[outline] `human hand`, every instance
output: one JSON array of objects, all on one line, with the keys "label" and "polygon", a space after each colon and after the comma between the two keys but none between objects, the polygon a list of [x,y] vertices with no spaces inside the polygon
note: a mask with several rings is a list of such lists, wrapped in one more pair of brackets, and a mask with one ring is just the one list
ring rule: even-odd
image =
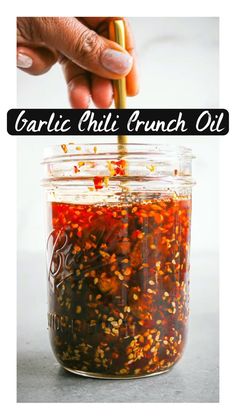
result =
[{"label": "human hand", "polygon": [[100,108],[107,108],[112,104],[113,95],[112,80],[126,76],[127,96],[135,96],[138,92],[137,71],[132,33],[128,21],[124,18],[126,37],[126,50],[108,39],[108,23],[113,18],[97,17],[17,17],[17,67],[31,75],[44,74],[58,61],[62,66],[68,89],[69,100],[73,108],[88,108],[91,98],[96,106]]}]

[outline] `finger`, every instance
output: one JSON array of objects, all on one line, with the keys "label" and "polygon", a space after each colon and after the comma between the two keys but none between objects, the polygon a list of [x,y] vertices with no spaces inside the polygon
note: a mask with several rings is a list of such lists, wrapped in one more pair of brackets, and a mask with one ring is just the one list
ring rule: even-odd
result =
[{"label": "finger", "polygon": [[125,37],[126,49],[133,58],[133,64],[132,68],[130,72],[126,77],[127,96],[134,96],[138,93],[139,89],[137,62],[135,50],[134,39],[130,25],[128,19],[119,17],[112,17],[106,18],[102,17],[96,18],[98,17],[90,17],[88,18],[86,17],[82,20],[91,28],[96,28],[98,33],[103,36],[109,38],[109,34],[108,27],[110,20],[123,19],[125,26]]},{"label": "finger", "polygon": [[133,58],[133,64],[132,68],[130,72],[126,77],[127,96],[134,96],[138,94],[139,88],[138,75],[136,55],[135,51],[134,40],[131,28],[129,22],[126,18],[116,17],[106,17],[108,18],[100,17],[83,17],[82,20],[85,24],[91,28],[96,28],[97,32],[101,35],[108,38],[109,36],[109,32],[108,28],[110,20],[123,19],[125,26],[125,33],[126,39],[125,41],[126,45],[126,49]]},{"label": "finger", "polygon": [[107,22],[112,18],[104,17],[76,17],[76,18],[90,28],[94,30],[95,30],[101,34],[101,32],[96,30],[98,29],[97,28],[104,23],[107,29]]},{"label": "finger", "polygon": [[64,57],[65,58],[60,58],[60,62],[62,66],[63,72],[67,83],[68,93],[70,103],[73,108],[82,109],[87,109],[90,103],[91,94],[90,89],[90,83],[86,71],[80,68],[75,64]]},{"label": "finger", "polygon": [[127,95],[130,96],[134,96],[138,94],[139,90],[138,72],[137,63],[137,59],[135,49],[134,39],[133,36],[129,21],[125,17],[124,21],[125,25],[125,35],[126,49],[133,58],[133,63],[131,71],[130,71],[126,77],[126,83]]},{"label": "finger", "polygon": [[22,46],[17,47],[17,67],[26,72],[32,75],[40,75],[45,73],[57,62],[57,57],[55,53],[46,48],[42,47],[34,48],[30,48]]},{"label": "finger", "polygon": [[80,21],[90,28],[95,30],[100,34],[108,38],[108,24],[111,20],[120,19],[124,19],[120,17],[77,17]]},{"label": "finger", "polygon": [[95,105],[99,108],[108,108],[111,106],[113,98],[113,90],[111,81],[107,79],[105,79],[95,75],[92,75],[91,80],[91,88],[92,98]]},{"label": "finger", "polygon": [[133,60],[130,54],[129,54],[117,44],[101,36],[81,23],[77,18],[64,18],[56,17],[54,18],[37,18],[38,30],[42,41],[46,42],[52,48],[57,50],[80,67],[102,77],[110,79],[118,79],[128,74],[131,69]]}]

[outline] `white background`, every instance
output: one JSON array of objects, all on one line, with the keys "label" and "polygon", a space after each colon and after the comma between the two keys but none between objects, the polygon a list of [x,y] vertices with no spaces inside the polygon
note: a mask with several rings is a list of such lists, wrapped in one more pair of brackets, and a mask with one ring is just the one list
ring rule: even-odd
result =
[{"label": "white background", "polygon": [[[218,18],[130,18],[136,42],[140,72],[140,94],[134,98],[129,98],[128,103],[130,107],[162,108],[181,107],[191,108],[218,107],[218,46]],[[193,162],[193,175],[197,184],[194,188],[193,203],[192,254],[202,252],[217,253],[218,246],[218,139],[214,137],[156,137],[131,137],[134,141],[174,143],[190,146],[196,158]],[[43,251],[45,242],[43,225],[44,221],[43,210],[43,196],[40,186],[40,181],[43,175],[40,163],[45,145],[64,142],[61,137],[22,138],[18,142],[18,251],[33,252]],[[36,107],[61,108],[69,106],[67,96],[66,87],[60,66],[56,65],[49,73],[39,77],[30,76],[19,70],[17,84],[18,88],[17,107]],[[96,137],[96,141],[109,141],[111,137]],[[73,141],[84,141],[84,137],[73,137]]]}]

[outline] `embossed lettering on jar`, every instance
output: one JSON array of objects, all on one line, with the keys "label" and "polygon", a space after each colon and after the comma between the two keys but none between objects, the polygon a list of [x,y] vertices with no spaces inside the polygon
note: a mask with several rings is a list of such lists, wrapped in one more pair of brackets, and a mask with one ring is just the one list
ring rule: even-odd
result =
[{"label": "embossed lettering on jar", "polygon": [[66,144],[51,149],[43,161],[47,173],[43,182],[46,190],[48,222],[47,254],[48,258],[48,290],[49,302],[48,323],[52,349],[59,363],[69,371],[91,377],[108,378],[137,378],[168,371],[181,357],[185,343],[189,308],[189,264],[192,178],[191,173],[192,155],[190,149],[179,147],[128,144],[122,154],[115,144],[92,145]]}]

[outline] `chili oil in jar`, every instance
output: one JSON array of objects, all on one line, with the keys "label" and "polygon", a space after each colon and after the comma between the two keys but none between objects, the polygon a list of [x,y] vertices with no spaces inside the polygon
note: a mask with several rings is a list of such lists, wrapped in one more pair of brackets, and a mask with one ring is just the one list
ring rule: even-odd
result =
[{"label": "chili oil in jar", "polygon": [[157,145],[128,144],[126,155],[120,155],[116,144],[91,145],[65,144],[52,148],[44,160],[46,175],[43,183],[46,189],[48,224],[47,252],[48,264],[48,325],[52,349],[58,362],[67,370],[84,376],[104,378],[137,378],[167,372],[181,357],[185,345],[189,310],[189,261],[191,214],[191,192],[192,188],[191,167],[192,158],[191,149]]}]

